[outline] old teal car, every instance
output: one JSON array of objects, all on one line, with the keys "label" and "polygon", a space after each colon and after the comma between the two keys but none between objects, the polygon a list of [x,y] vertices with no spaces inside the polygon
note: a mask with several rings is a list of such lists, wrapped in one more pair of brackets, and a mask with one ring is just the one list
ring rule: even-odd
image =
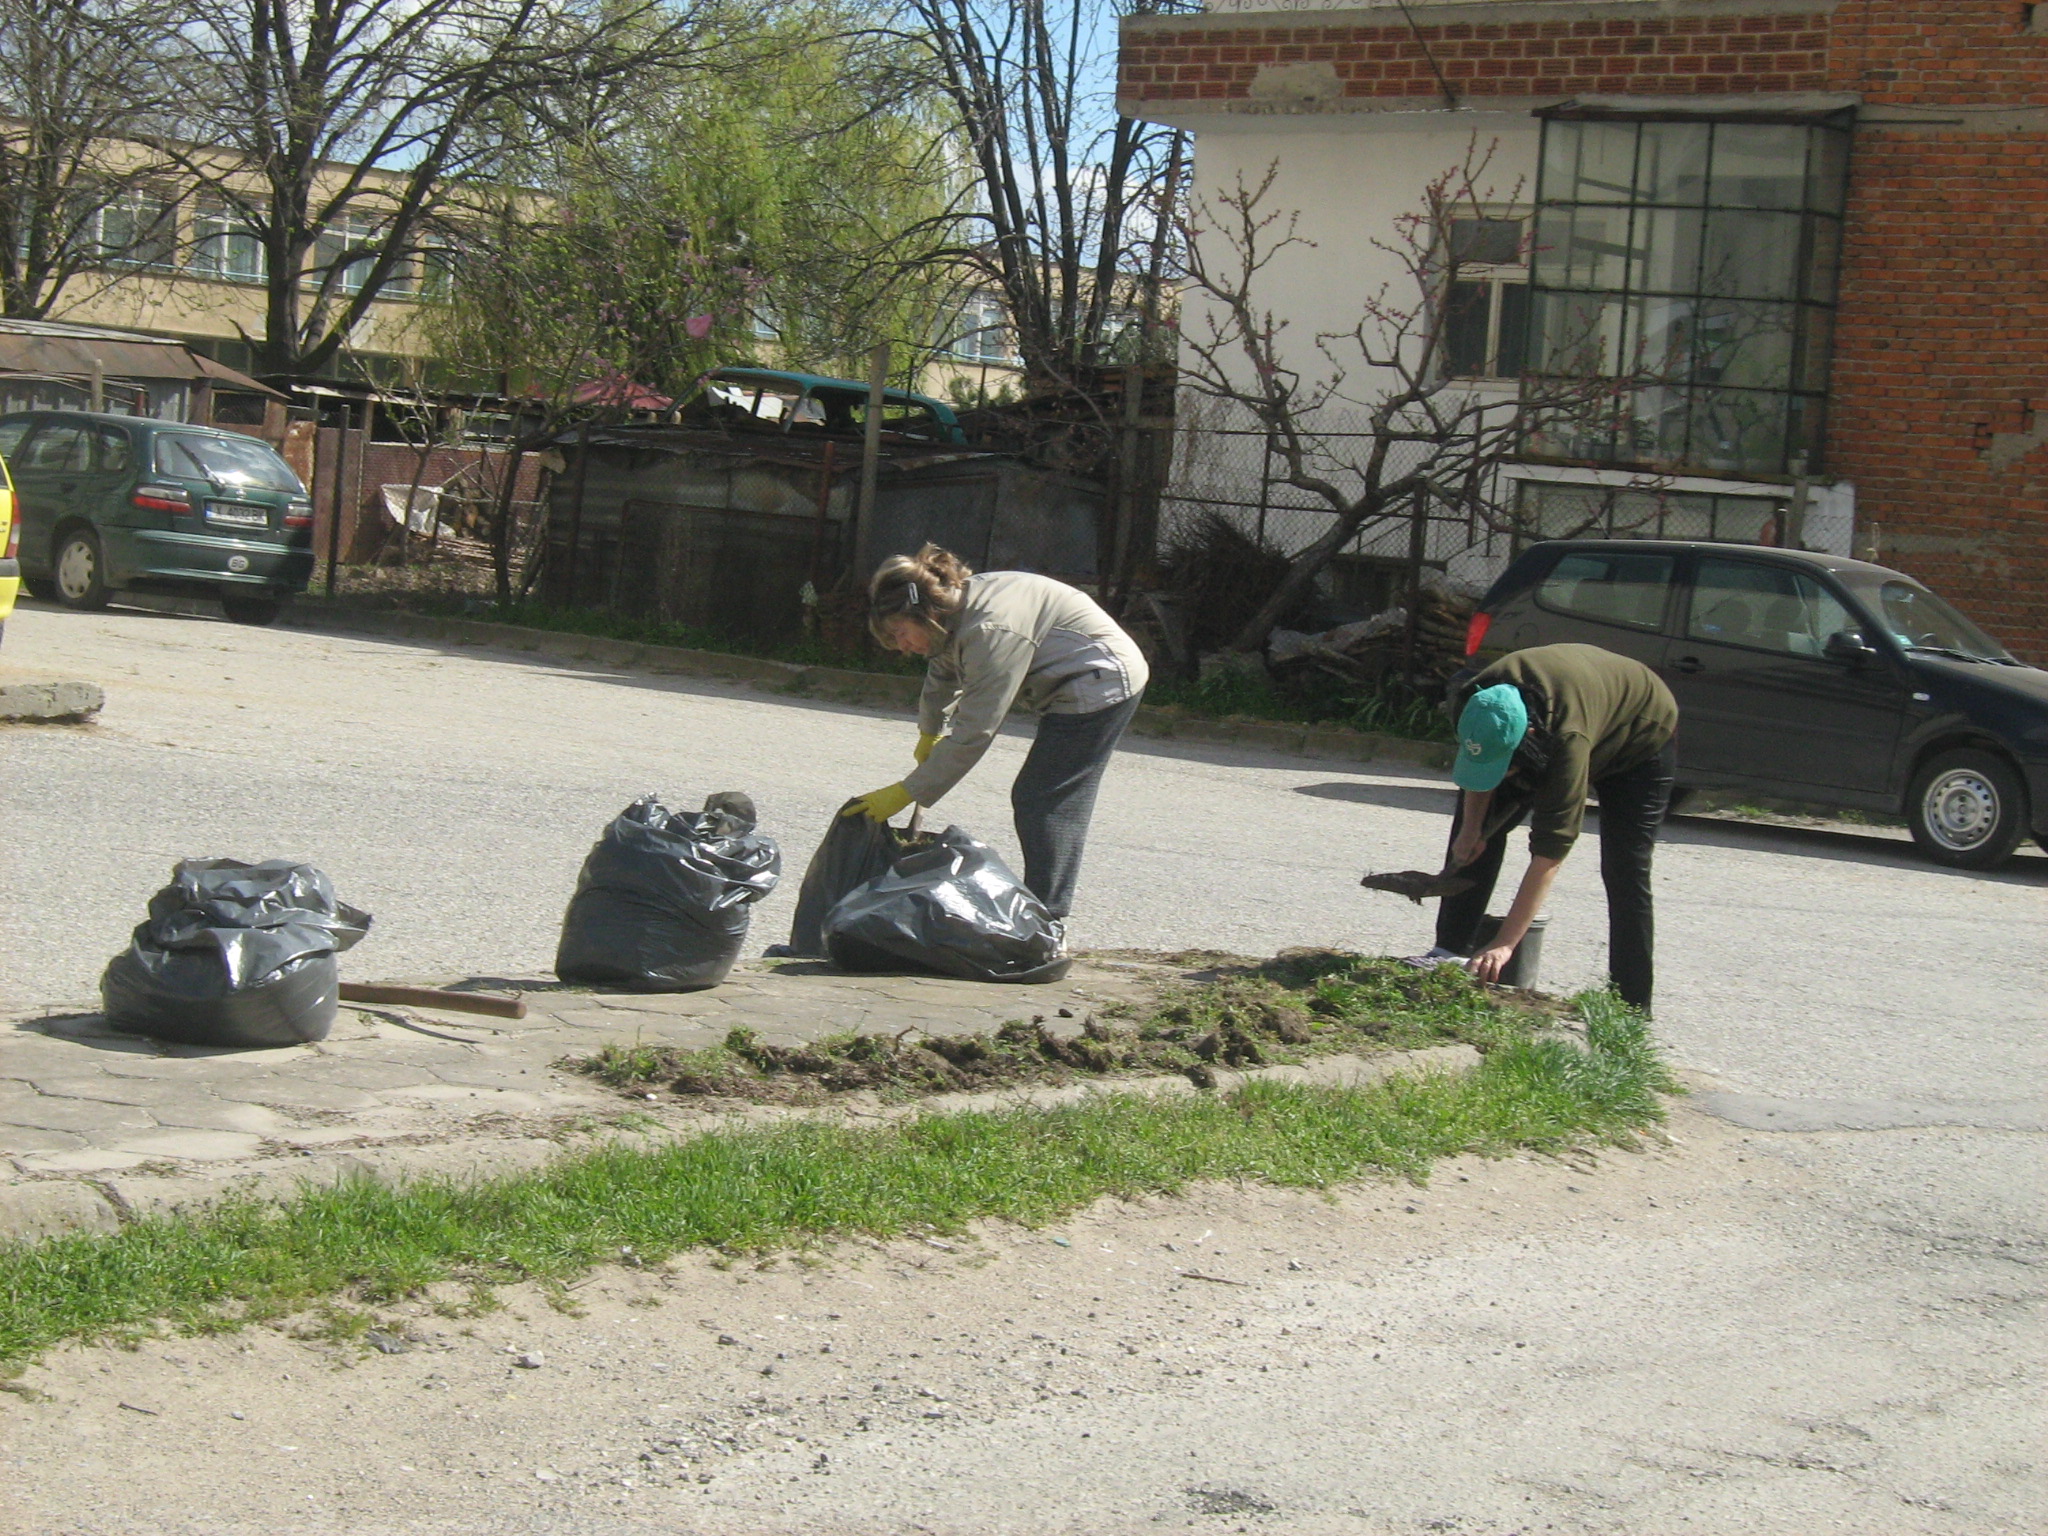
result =
[{"label": "old teal car", "polygon": [[245,434],[176,422],[122,415],[48,409],[0,416],[0,454],[14,473],[21,577],[31,594],[82,609],[99,608],[122,591],[216,597],[231,621],[267,625],[290,597],[305,590],[314,566],[312,504],[303,482],[267,443]]}]

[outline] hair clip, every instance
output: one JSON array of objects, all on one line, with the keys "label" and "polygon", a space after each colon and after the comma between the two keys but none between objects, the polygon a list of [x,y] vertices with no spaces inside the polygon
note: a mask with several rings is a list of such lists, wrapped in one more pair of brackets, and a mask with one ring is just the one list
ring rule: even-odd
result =
[{"label": "hair clip", "polygon": [[906,583],[907,587],[907,606],[917,606],[921,601],[921,593],[918,585],[913,578]]}]

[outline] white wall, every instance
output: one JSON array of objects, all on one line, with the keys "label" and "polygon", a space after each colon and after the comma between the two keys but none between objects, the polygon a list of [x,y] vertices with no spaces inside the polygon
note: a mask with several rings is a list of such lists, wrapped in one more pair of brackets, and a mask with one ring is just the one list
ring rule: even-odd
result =
[{"label": "white wall", "polygon": [[[1473,156],[1491,156],[1476,184],[1489,204],[1532,203],[1540,127],[1526,111],[1514,114],[1442,110],[1228,118],[1203,123],[1195,140],[1194,177],[1196,196],[1213,204],[1219,192],[1234,190],[1239,177],[1253,187],[1275,163],[1279,174],[1264,207],[1300,215],[1295,233],[1315,246],[1290,249],[1260,276],[1256,302],[1290,322],[1281,342],[1287,363],[1310,377],[1329,371],[1314,343],[1318,332],[1346,332],[1358,323],[1367,301],[1387,286],[1390,301],[1406,309],[1421,298],[1397,257],[1374,243],[1398,243],[1398,219],[1420,210],[1428,183]],[[1193,293],[1184,296],[1184,331],[1204,335],[1202,300]]]}]

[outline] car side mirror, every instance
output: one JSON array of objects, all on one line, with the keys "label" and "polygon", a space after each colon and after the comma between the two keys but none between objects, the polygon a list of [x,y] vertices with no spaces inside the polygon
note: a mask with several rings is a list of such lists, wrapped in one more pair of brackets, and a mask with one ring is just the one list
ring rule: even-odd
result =
[{"label": "car side mirror", "polygon": [[1830,634],[1824,643],[1823,654],[1829,659],[1857,666],[1875,659],[1878,653],[1865,639],[1861,632],[1854,630],[1842,630]]}]

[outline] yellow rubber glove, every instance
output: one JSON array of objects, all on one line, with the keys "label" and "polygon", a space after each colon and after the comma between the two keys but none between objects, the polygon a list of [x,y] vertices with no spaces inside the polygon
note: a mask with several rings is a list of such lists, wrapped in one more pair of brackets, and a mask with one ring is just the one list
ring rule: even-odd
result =
[{"label": "yellow rubber glove", "polygon": [[847,816],[861,813],[878,822],[886,822],[913,802],[910,792],[900,782],[855,798],[841,814]]},{"label": "yellow rubber glove", "polygon": [[941,738],[940,736],[920,733],[917,744],[914,750],[914,761],[922,766]]}]

